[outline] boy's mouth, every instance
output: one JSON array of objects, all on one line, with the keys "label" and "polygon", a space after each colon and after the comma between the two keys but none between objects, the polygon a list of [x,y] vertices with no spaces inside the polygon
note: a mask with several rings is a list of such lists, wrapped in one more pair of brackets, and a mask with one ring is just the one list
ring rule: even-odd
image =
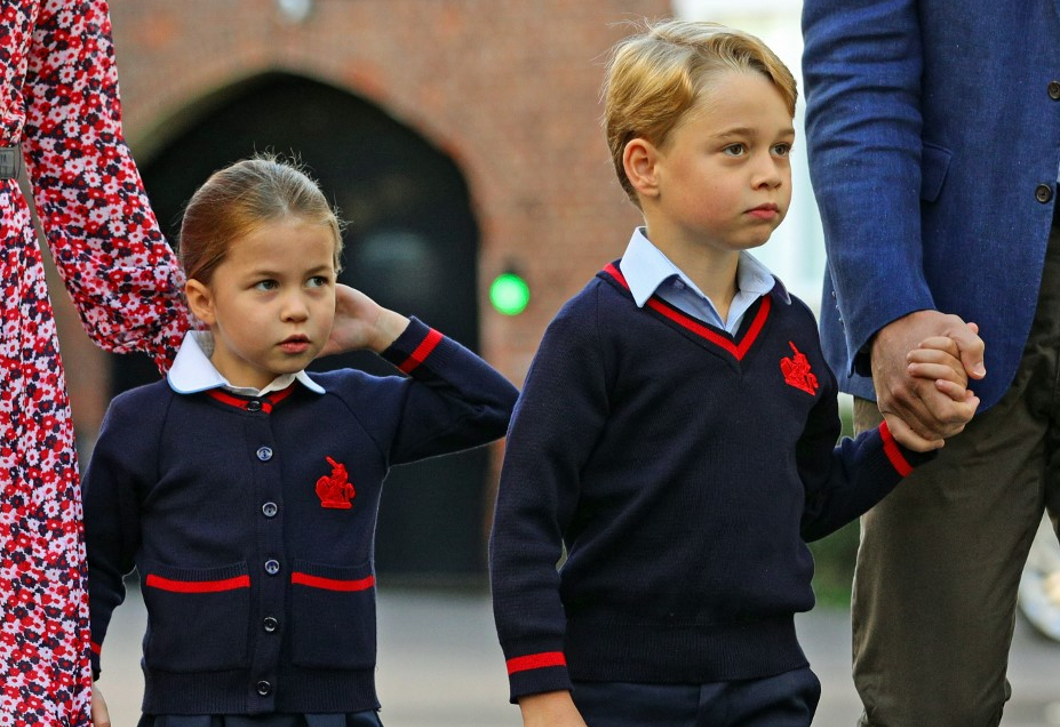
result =
[{"label": "boy's mouth", "polygon": [[779,206],[774,203],[765,203],[747,211],[747,214],[758,219],[767,220],[775,219],[780,214]]}]

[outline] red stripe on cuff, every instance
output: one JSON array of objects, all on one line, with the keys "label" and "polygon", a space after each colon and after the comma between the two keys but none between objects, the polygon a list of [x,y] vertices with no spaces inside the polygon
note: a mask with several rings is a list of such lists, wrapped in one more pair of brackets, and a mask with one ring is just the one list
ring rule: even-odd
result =
[{"label": "red stripe on cuff", "polygon": [[299,572],[293,572],[290,580],[294,584],[298,584],[326,590],[351,592],[367,590],[373,587],[375,583],[375,576],[370,576],[357,580],[342,580],[313,576]]},{"label": "red stripe on cuff", "polygon": [[202,581],[178,581],[158,576],[154,574],[149,574],[144,582],[146,586],[162,590],[181,593],[205,593],[218,592],[250,587],[250,579],[248,575],[244,575],[222,580]]},{"label": "red stripe on cuff", "polygon": [[434,329],[430,329],[426,337],[412,353],[399,367],[402,372],[409,374],[425,361],[430,354],[443,339],[442,334]]},{"label": "red stripe on cuff", "polygon": [[883,441],[884,451],[888,459],[896,471],[904,477],[909,475],[914,469],[905,458],[893,436],[886,422],[882,421],[879,427],[879,430]]},{"label": "red stripe on cuff", "polygon": [[535,669],[559,666],[566,666],[565,655],[561,652],[543,652],[545,653],[535,654],[519,657],[512,658],[507,661],[507,669],[509,675],[519,672]]},{"label": "red stripe on cuff", "polygon": [[101,645],[91,640],[90,647],[92,652],[97,655],[101,655]]}]

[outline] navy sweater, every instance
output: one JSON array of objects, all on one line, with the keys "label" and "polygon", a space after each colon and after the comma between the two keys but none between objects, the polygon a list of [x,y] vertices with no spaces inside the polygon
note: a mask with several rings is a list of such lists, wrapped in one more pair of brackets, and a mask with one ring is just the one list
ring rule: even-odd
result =
[{"label": "navy sweater", "polygon": [[321,396],[296,383],[284,391],[249,400],[216,390],[190,395],[177,394],[163,381],[119,395],[109,409],[83,485],[88,556],[94,673],[113,609],[125,598],[122,576],[137,566],[149,617],[143,663],[146,685],[143,708],[146,713],[195,714],[286,712],[351,712],[378,708],[373,676],[376,656],[373,544],[381,486],[389,466],[480,445],[503,436],[518,392],[504,378],[471,352],[415,320],[382,356],[412,376],[374,377],[354,369],[311,375],[327,392]]},{"label": "navy sweater", "polygon": [[654,296],[642,310],[636,306],[617,267],[612,264],[566,305],[547,329],[514,414],[505,454],[491,544],[491,576],[496,624],[510,675],[511,697],[572,687],[570,679],[651,683],[697,683],[766,677],[807,664],[795,635],[794,614],[812,608],[812,558],[805,542],[829,534],[876,504],[916,464],[931,458],[899,448],[885,427],[835,446],[840,433],[836,382],[821,354],[815,319],[809,309],[779,286],[751,306],[736,337],[685,315]]}]

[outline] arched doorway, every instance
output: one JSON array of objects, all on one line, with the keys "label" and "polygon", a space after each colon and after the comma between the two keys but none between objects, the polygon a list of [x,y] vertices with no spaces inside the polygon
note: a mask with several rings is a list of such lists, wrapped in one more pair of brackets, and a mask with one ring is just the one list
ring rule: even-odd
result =
[{"label": "arched doorway", "polygon": [[[270,74],[252,79],[213,98],[197,119],[141,165],[145,185],[164,232],[176,243],[180,212],[195,188],[215,169],[265,149],[298,156],[310,169],[346,220],[343,282],[359,288],[384,305],[420,318],[473,349],[478,348],[477,255],[479,235],[463,176],[451,159],[377,107],[342,90],[307,79],[284,74]],[[484,571],[483,525],[488,451],[480,450],[397,468],[388,477],[380,515],[377,558],[379,571],[411,575],[478,576]],[[113,369],[114,393],[158,377],[152,365],[141,358],[118,357]],[[394,371],[372,354],[355,354],[321,360],[314,368],[353,366],[381,374]]]}]

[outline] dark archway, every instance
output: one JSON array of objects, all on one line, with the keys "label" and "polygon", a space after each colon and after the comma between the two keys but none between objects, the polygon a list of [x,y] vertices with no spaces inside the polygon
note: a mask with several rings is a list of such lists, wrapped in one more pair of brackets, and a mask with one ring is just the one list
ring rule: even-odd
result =
[{"label": "dark archway", "polygon": [[[463,176],[450,158],[377,107],[342,90],[307,79],[284,74],[267,74],[225,91],[194,112],[198,117],[141,167],[145,185],[164,232],[176,242],[181,209],[194,190],[213,170],[262,150],[297,155],[312,171],[347,221],[342,281],[359,288],[384,305],[416,316],[475,350],[479,339],[476,273],[479,235]],[[488,452],[480,450],[393,469],[385,489],[379,525],[377,561],[380,571],[413,575],[480,575],[484,570],[483,528]],[[158,377],[152,365],[139,357],[118,357],[113,370],[114,393]],[[320,360],[314,367],[354,366],[380,374],[394,371],[371,353]]]}]

